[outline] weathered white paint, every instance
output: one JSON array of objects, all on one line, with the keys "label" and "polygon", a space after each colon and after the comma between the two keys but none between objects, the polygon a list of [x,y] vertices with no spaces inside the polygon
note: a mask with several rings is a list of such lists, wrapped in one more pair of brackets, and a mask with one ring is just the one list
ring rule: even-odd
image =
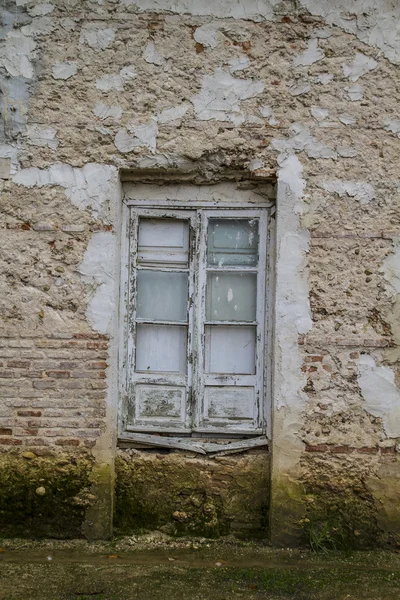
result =
[{"label": "weathered white paint", "polygon": [[292,138],[286,139],[274,139],[271,143],[271,148],[278,151],[286,156],[295,152],[305,151],[308,157],[313,158],[321,158],[323,159],[336,158],[337,154],[335,150],[314,139],[311,135],[307,127],[299,123],[295,123],[289,129],[290,133],[294,134]]},{"label": "weathered white paint", "polygon": [[337,179],[324,182],[319,186],[328,192],[338,194],[341,198],[346,196],[351,197],[363,205],[368,203],[375,198],[375,191],[373,186],[366,182],[362,181],[342,180]]},{"label": "weathered white paint", "polygon": [[42,147],[46,147],[50,148],[54,150],[59,146],[59,142],[56,136],[57,133],[55,129],[38,124],[27,125],[26,134],[27,138],[30,145]]},{"label": "weathered white paint", "polygon": [[358,377],[358,382],[364,402],[364,407],[366,411],[374,416],[382,419],[384,428],[388,437],[400,438],[400,391],[395,383],[395,373],[391,368],[384,366],[377,366],[373,357],[365,354],[360,356],[358,363],[359,374]]},{"label": "weathered white paint", "polygon": [[309,40],[308,45],[305,51],[299,55],[294,58],[293,65],[296,66],[309,66],[323,59],[325,56],[324,52],[318,47],[318,41],[315,37]]},{"label": "weathered white paint", "polygon": [[32,79],[34,74],[33,66],[31,62],[35,55],[36,42],[32,39],[18,30],[13,30],[8,32],[4,41],[0,46],[0,66],[4,67],[11,76],[16,77],[21,76],[27,79]]},{"label": "weathered white paint", "polygon": [[98,103],[93,110],[93,113],[102,120],[109,118],[111,118],[117,121],[121,120],[122,114],[122,108],[118,106],[110,106],[103,103]]},{"label": "weathered white paint", "polygon": [[52,69],[52,75],[54,79],[60,79],[65,80],[73,76],[77,73],[77,64],[71,60],[66,62],[59,62],[54,65]]},{"label": "weathered white paint", "polygon": [[241,116],[241,107],[240,105],[242,101],[256,96],[262,92],[264,88],[264,82],[245,79],[239,79],[234,77],[228,72],[218,69],[214,74],[204,76],[201,91],[191,98],[197,118],[201,120],[206,120],[233,121],[235,116]]},{"label": "weathered white paint", "polygon": [[86,310],[86,316],[93,329],[101,333],[112,333],[112,327],[114,315],[116,311],[115,298],[115,291],[117,272],[118,269],[116,261],[116,236],[111,232],[95,232],[91,237],[82,262],[77,270],[82,276],[83,280],[93,286],[94,293],[88,303]]},{"label": "weathered white paint", "polygon": [[377,62],[373,59],[361,53],[357,53],[355,58],[353,62],[349,65],[344,65],[343,68],[344,76],[349,78],[350,80],[354,82],[367,73],[377,67]]},{"label": "weathered white paint", "polygon": [[125,128],[119,129],[115,137],[114,143],[118,150],[123,153],[131,152],[135,147],[147,147],[152,152],[156,152],[156,143],[158,131],[157,120],[153,118],[150,122],[144,123],[140,123],[133,121],[129,122],[126,129]]},{"label": "weathered white paint", "polygon": [[365,90],[364,91],[364,87],[359,84],[356,84],[356,85],[346,88],[345,89],[350,100],[353,101],[359,101],[363,99]]},{"label": "weathered white paint", "polygon": [[189,104],[182,104],[182,105],[166,109],[157,114],[156,120],[157,118],[158,123],[163,124],[169,124],[173,123],[178,124],[186,113],[189,108]]},{"label": "weathered white paint", "polygon": [[194,37],[195,41],[207,47],[214,48],[217,46],[218,42],[217,36],[218,30],[218,26],[211,23],[207,23],[197,28],[194,33]]},{"label": "weathered white paint", "polygon": [[79,42],[81,45],[86,44],[94,49],[103,50],[110,46],[114,40],[116,34],[115,30],[105,25],[94,22],[84,23],[82,27]]},{"label": "weathered white paint", "polygon": [[115,193],[117,177],[117,168],[112,166],[93,163],[89,163],[81,168],[75,168],[63,163],[56,163],[45,169],[33,168],[22,169],[15,174],[12,179],[16,184],[28,187],[38,187],[56,185],[63,187],[67,196],[75,206],[81,209],[89,209],[95,217],[105,217],[109,218],[107,206],[115,201]]}]

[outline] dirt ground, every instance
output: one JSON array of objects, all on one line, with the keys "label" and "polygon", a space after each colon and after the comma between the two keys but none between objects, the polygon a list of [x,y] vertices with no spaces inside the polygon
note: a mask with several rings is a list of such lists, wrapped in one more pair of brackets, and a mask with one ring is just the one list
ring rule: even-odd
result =
[{"label": "dirt ground", "polygon": [[338,552],[317,554],[304,550],[274,550],[263,545],[240,543],[229,540],[214,542],[205,539],[177,541],[154,535],[140,538],[125,538],[109,543],[89,543],[79,540],[65,542],[52,540],[37,542],[22,540],[0,540],[0,600],[148,600],[152,599],[181,600],[228,600],[237,598],[275,600],[397,600],[400,596],[400,554],[391,551],[354,552],[346,556]]}]

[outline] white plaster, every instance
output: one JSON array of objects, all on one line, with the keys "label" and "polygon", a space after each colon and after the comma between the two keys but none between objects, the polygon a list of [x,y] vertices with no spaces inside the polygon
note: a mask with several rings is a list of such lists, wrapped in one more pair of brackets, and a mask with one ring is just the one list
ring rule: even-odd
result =
[{"label": "white plaster", "polygon": [[159,53],[156,48],[154,41],[150,40],[147,44],[143,51],[143,57],[146,62],[159,66],[165,65],[165,58],[161,55]]},{"label": "white plaster", "polygon": [[307,9],[311,14],[323,17],[328,24],[337,26],[348,32],[353,34],[369,46],[376,46],[382,50],[387,58],[396,64],[400,63],[400,3],[396,0],[359,0],[355,3],[348,0],[300,0],[300,4]]},{"label": "white plaster", "polygon": [[103,103],[98,103],[93,110],[93,113],[102,120],[109,118],[116,120],[120,120],[122,116],[122,108],[118,106],[109,106]]},{"label": "white plaster", "polygon": [[105,25],[102,25],[95,22],[87,23],[82,26],[79,42],[81,44],[86,44],[95,49],[103,50],[110,46],[114,40],[116,34],[115,30]]},{"label": "white plaster", "polygon": [[186,113],[189,108],[189,104],[182,104],[182,105],[166,109],[157,114],[157,121],[161,124],[178,123]]},{"label": "white plaster", "polygon": [[17,30],[13,30],[8,32],[3,44],[0,47],[0,66],[4,67],[11,76],[16,77],[21,76],[31,80],[35,74],[31,60],[35,57],[34,51],[36,47],[35,41]]},{"label": "white plaster", "polygon": [[235,72],[244,70],[249,67],[250,63],[249,57],[243,54],[242,54],[237,57],[238,58],[233,58],[229,63],[230,67],[229,68],[230,73],[234,73]]},{"label": "white plaster", "polygon": [[349,78],[351,81],[355,82],[361,77],[368,72],[375,69],[377,66],[377,62],[373,59],[361,53],[357,53],[355,59],[351,65],[344,65],[343,68],[344,76]]},{"label": "white plaster", "polygon": [[129,65],[124,67],[120,70],[120,75],[123,81],[127,82],[135,78],[136,78],[137,74],[136,69],[133,65]]},{"label": "white plaster", "polygon": [[28,11],[31,16],[42,16],[48,14],[50,14],[54,9],[54,5],[53,5],[49,3],[41,3],[29,8],[28,7]]},{"label": "white plaster", "polygon": [[262,160],[257,158],[253,159],[252,159],[249,164],[249,170],[252,172],[257,170],[263,168],[264,164]]},{"label": "white plaster", "polygon": [[140,123],[133,121],[129,122],[126,129],[124,128],[120,129],[115,136],[114,143],[118,150],[123,153],[131,152],[135,147],[147,147],[152,152],[156,152],[156,143],[158,131],[157,123],[155,119],[153,119],[149,122],[145,123]]},{"label": "white plaster", "polygon": [[296,66],[309,66],[323,59],[325,56],[322,50],[318,46],[318,41],[315,37],[309,40],[307,48],[304,52],[294,58],[293,65]]},{"label": "white plaster", "polygon": [[116,249],[116,236],[111,232],[96,232],[92,235],[83,258],[78,270],[85,282],[94,286],[94,293],[88,303],[86,310],[86,316],[93,329],[101,333],[106,333],[113,334],[112,330],[113,318],[116,310],[115,299],[115,281],[117,272]]},{"label": "white plaster", "polygon": [[11,160],[11,167],[10,174],[13,175],[17,172],[18,168],[18,150],[15,146],[8,144],[0,144],[0,158],[9,159]]},{"label": "white plaster", "polygon": [[218,42],[217,36],[218,30],[217,26],[210,23],[207,23],[197,28],[194,33],[194,37],[195,41],[207,47],[214,48],[217,46]]},{"label": "white plaster", "polygon": [[300,81],[296,81],[289,86],[288,91],[292,96],[297,96],[301,95],[306,94],[311,90],[311,86],[309,83]]},{"label": "white plaster", "polygon": [[72,31],[77,28],[75,27],[77,26],[76,22],[72,19],[68,17],[60,20],[60,25],[67,31]]},{"label": "white plaster", "polygon": [[105,214],[108,218],[107,205],[114,202],[117,174],[117,169],[112,166],[94,163],[89,163],[80,168],[61,163],[56,163],[45,169],[40,169],[35,167],[19,170],[12,178],[14,183],[27,187],[38,187],[58,185],[64,188],[66,195],[74,205],[81,209],[89,209],[94,217],[100,217]]},{"label": "white plaster", "polygon": [[372,185],[363,181],[355,181],[347,180],[347,181],[337,179],[328,181],[322,183],[320,187],[331,193],[336,193],[341,197],[346,197],[344,196],[352,197],[363,205],[368,203],[375,198],[375,191]]},{"label": "white plaster", "polygon": [[388,119],[386,120],[385,121],[384,128],[385,130],[396,134],[400,134],[400,119]]},{"label": "white plaster", "polygon": [[42,147],[48,147],[54,150],[59,146],[59,142],[56,136],[57,131],[53,128],[38,124],[27,125],[26,135],[28,139],[28,143],[35,146]]},{"label": "white plaster", "polygon": [[36,37],[34,36],[46,35],[50,34],[54,30],[55,26],[55,21],[50,17],[43,16],[34,18],[30,24],[22,27],[21,31],[24,35],[31,36]]},{"label": "white plaster", "polygon": [[382,419],[385,432],[388,437],[400,438],[400,392],[395,383],[395,374],[391,368],[384,366],[377,366],[373,357],[366,355],[361,355],[358,364],[359,371],[358,382],[364,402],[364,407],[367,412],[374,416]]},{"label": "white plaster", "polygon": [[346,88],[345,89],[350,100],[353,101],[359,101],[363,99],[365,90],[364,91],[364,87],[359,84],[356,84],[356,85]]},{"label": "white plaster", "polygon": [[273,139],[269,147],[286,155],[304,151],[309,158],[321,158],[323,159],[336,158],[337,156],[336,152],[330,147],[323,144],[312,137],[308,128],[302,124],[298,123],[294,123],[289,130],[293,137],[286,139]]},{"label": "white plaster", "polygon": [[386,258],[383,264],[383,270],[385,279],[389,282],[394,289],[396,294],[400,294],[400,243],[397,243],[395,251]]},{"label": "white plaster", "polygon": [[54,65],[52,69],[52,75],[54,79],[60,79],[65,80],[73,76],[77,73],[77,67],[76,63],[71,61],[63,62],[63,63],[59,62]]},{"label": "white plaster", "polygon": [[248,0],[244,1],[220,0],[128,0],[122,0],[123,4],[133,6],[139,12],[153,11],[162,13],[163,12],[178,14],[190,14],[196,16],[209,16],[217,18],[222,18],[245,19],[254,21],[275,20],[274,7],[280,4],[282,0]]},{"label": "white plaster", "polygon": [[241,101],[254,97],[262,92],[264,88],[264,83],[260,81],[255,81],[247,79],[239,79],[234,77],[228,72],[218,69],[214,74],[204,76],[201,91],[191,98],[197,118],[201,120],[208,120],[231,121],[234,115],[239,115],[241,111],[240,105]]},{"label": "white plaster", "polygon": [[344,114],[340,114],[338,117],[340,121],[341,122],[346,125],[354,125],[356,122],[356,118],[351,115],[350,115],[346,113],[342,113]]},{"label": "white plaster", "polygon": [[96,88],[104,92],[108,92],[112,90],[123,91],[124,87],[124,83],[120,74],[109,74],[101,77],[96,80]]},{"label": "white plaster", "polygon": [[328,109],[326,109],[316,106],[312,106],[310,110],[311,113],[314,118],[315,119],[319,122],[323,121],[324,120],[329,116],[329,112]]},{"label": "white plaster", "polygon": [[358,152],[353,148],[349,146],[336,146],[336,150],[339,156],[340,156],[344,158],[351,158],[357,156]]},{"label": "white plaster", "polygon": [[334,77],[332,74],[328,73],[323,73],[316,77],[316,83],[319,83],[323,85],[326,85],[332,81]]}]

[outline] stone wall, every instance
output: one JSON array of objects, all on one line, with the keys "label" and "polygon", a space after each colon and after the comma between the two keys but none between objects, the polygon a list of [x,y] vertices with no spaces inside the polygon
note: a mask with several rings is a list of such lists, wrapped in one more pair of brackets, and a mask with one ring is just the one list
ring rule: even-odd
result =
[{"label": "stone wall", "polygon": [[[56,0],[44,3],[6,0],[2,6],[0,61],[2,124],[0,130],[1,255],[0,260],[0,445],[7,475],[12,461],[24,484],[19,497],[33,499],[24,509],[32,521],[54,513],[59,468],[70,474],[73,486],[63,486],[62,503],[74,518],[74,530],[93,538],[110,535],[115,471],[119,362],[117,354],[121,169],[170,171],[210,183],[219,181],[226,170],[277,178],[277,240],[270,524],[273,543],[298,543],[310,523],[340,523],[352,539],[370,543],[396,542],[399,529],[400,474],[397,452],[400,435],[399,338],[400,253],[398,66],[400,61],[399,10],[395,3],[362,1],[350,10],[345,0],[273,0],[232,2],[136,0]],[[172,479],[176,461],[190,472],[197,459],[175,452],[161,460],[145,451],[118,451],[116,522],[124,533],[139,526],[123,509],[135,505],[151,517],[146,526],[189,531],[173,514],[190,512],[186,500],[154,513],[125,482],[149,476],[155,490],[170,483],[154,474],[158,459],[169,463]],[[214,475],[191,486],[202,491],[202,506],[218,505],[218,524],[211,534],[239,530],[243,518],[227,505],[225,489],[215,482],[215,472],[225,478],[223,462],[207,458],[205,472]],[[4,474],[1,523],[10,522],[9,504],[18,483]],[[244,463],[259,474],[260,451],[231,458],[239,477]],[[261,535],[267,535],[264,498],[249,509]],[[69,535],[64,519],[60,535]],[[79,460],[86,466],[75,474]]]}]

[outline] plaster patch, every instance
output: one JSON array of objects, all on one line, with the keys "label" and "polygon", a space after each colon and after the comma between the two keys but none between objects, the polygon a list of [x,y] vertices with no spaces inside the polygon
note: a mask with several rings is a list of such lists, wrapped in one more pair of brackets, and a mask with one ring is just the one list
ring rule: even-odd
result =
[{"label": "plaster patch", "polygon": [[28,139],[28,143],[35,146],[42,147],[46,147],[50,148],[54,150],[58,147],[59,143],[56,136],[56,130],[50,127],[38,124],[34,124],[29,126],[28,124],[26,134]]},{"label": "plaster patch", "polygon": [[154,119],[147,123],[140,123],[132,121],[128,123],[127,128],[120,129],[115,136],[114,143],[118,150],[123,153],[131,152],[135,147],[146,147],[154,153],[156,150],[156,141],[158,132],[157,121]]},{"label": "plaster patch", "polygon": [[323,59],[325,55],[322,50],[318,46],[318,40],[315,38],[309,40],[307,48],[304,52],[294,58],[293,65],[296,66],[309,66]]},{"label": "plaster patch", "polygon": [[86,316],[93,329],[101,333],[112,333],[112,327],[115,310],[115,279],[117,271],[116,260],[116,240],[115,235],[111,232],[95,232],[91,237],[82,262],[79,267],[78,270],[85,282],[94,286],[94,293],[88,303],[86,310]]},{"label": "plaster patch", "polygon": [[158,113],[157,118],[158,123],[163,124],[167,124],[175,122],[179,122],[186,113],[189,108],[189,104],[182,104],[182,105],[166,109]]},{"label": "plaster patch", "polygon": [[261,93],[264,89],[264,83],[260,81],[256,81],[245,79],[239,79],[234,77],[228,72],[218,69],[214,74],[204,76],[201,91],[191,98],[197,118],[201,120],[208,120],[231,121],[233,116],[237,115],[241,112],[240,105],[241,101],[254,97]]},{"label": "plaster patch", "polygon": [[250,62],[249,58],[245,55],[242,54],[238,56],[240,57],[235,58],[230,61],[230,65],[229,69],[230,73],[234,73],[235,72],[244,70],[249,67],[250,63]]},{"label": "plaster patch", "polygon": [[350,100],[353,101],[359,101],[363,99],[364,95],[364,89],[360,84],[356,84],[356,85],[346,88],[345,89]]},{"label": "plaster patch", "polygon": [[217,46],[218,42],[217,35],[218,29],[215,25],[211,24],[204,24],[196,29],[194,33],[194,37],[195,41],[207,47],[214,48]]},{"label": "plaster patch", "polygon": [[155,46],[154,41],[150,40],[146,46],[143,51],[143,57],[146,62],[159,66],[165,65],[165,58],[159,54]]},{"label": "plaster patch", "polygon": [[35,56],[34,52],[36,47],[36,42],[16,29],[8,32],[3,44],[0,47],[0,66],[3,66],[11,76],[16,77],[21,76],[27,79],[32,79],[34,75],[34,69],[31,61]]},{"label": "plaster patch", "polygon": [[98,103],[93,110],[93,113],[102,120],[109,118],[116,120],[120,120],[122,116],[122,108],[118,106],[109,106],[102,103]]},{"label": "plaster patch", "polygon": [[245,19],[254,21],[275,20],[274,7],[280,4],[281,0],[247,0],[244,2],[233,2],[230,0],[203,0],[200,2],[197,0],[122,0],[123,4],[131,6],[139,12],[153,11],[162,13],[187,14],[195,16],[211,16],[217,18],[222,18]]},{"label": "plaster patch", "polygon": [[54,65],[52,69],[52,75],[54,79],[60,79],[65,80],[73,76],[77,73],[77,67],[76,63],[71,61],[63,62],[63,63],[59,62]]},{"label": "plaster patch", "polygon": [[351,81],[355,82],[361,77],[368,72],[375,69],[377,66],[377,62],[373,59],[361,53],[357,53],[355,59],[351,65],[344,65],[343,68],[344,76],[349,78]]},{"label": "plaster patch", "polygon": [[20,170],[12,178],[14,183],[27,187],[39,187],[57,185],[65,188],[66,195],[74,205],[81,209],[89,209],[95,218],[107,215],[107,204],[111,204],[114,200],[117,175],[117,169],[111,166],[94,163],[89,163],[80,168],[61,163],[56,163],[45,169],[41,169],[34,167]]},{"label": "plaster patch", "polygon": [[347,181],[335,179],[335,180],[326,181],[319,186],[331,193],[336,193],[341,197],[346,197],[344,196],[352,197],[363,205],[368,203],[375,198],[375,191],[373,186],[367,182],[359,181]]},{"label": "plaster patch", "polygon": [[114,40],[116,34],[114,29],[97,23],[87,23],[82,26],[79,42],[81,45],[86,44],[93,49],[103,50],[110,46]]},{"label": "plaster patch", "polygon": [[331,28],[327,27],[317,29],[314,33],[315,37],[323,39],[327,39],[332,36],[333,32]]},{"label": "plaster patch", "polygon": [[366,355],[361,355],[358,364],[359,371],[358,378],[358,382],[364,402],[364,409],[373,416],[382,418],[384,429],[388,437],[400,438],[400,392],[395,383],[395,374],[391,368],[384,366],[377,366],[373,357]]},{"label": "plaster patch", "polygon": [[299,123],[294,123],[289,130],[293,137],[288,139],[276,139],[272,140],[270,147],[286,155],[298,152],[305,151],[309,158],[323,158],[321,159],[337,158],[336,152],[330,147],[316,140],[312,137],[308,128]]},{"label": "plaster patch", "polygon": [[354,34],[363,42],[370,46],[376,46],[381,49],[389,60],[396,64],[400,63],[400,38],[399,34],[400,12],[400,5],[397,1],[375,0],[362,0],[350,3],[346,0],[300,0],[300,4],[304,7],[313,15],[321,16],[330,25],[335,25],[347,32]]}]

